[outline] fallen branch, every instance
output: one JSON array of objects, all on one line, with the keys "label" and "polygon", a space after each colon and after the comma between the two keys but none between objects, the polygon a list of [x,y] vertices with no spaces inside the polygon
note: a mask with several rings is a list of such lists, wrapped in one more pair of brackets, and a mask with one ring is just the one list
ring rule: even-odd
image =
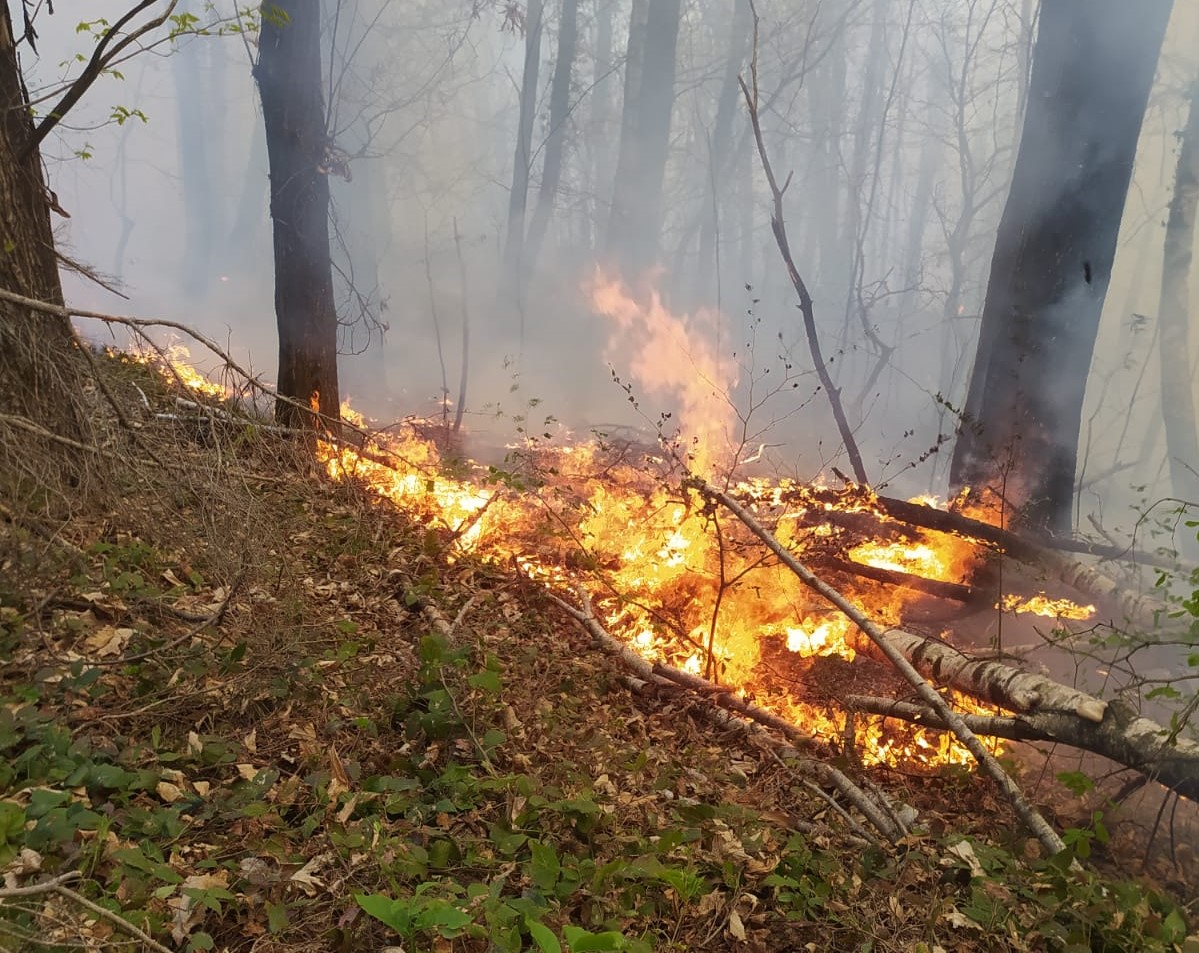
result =
[{"label": "fallen branch", "polygon": [[934,596],[938,598],[952,600],[967,604],[975,603],[985,598],[984,591],[974,586],[928,578],[913,574],[864,564],[852,560],[820,556],[813,561],[829,570],[845,573]]},{"label": "fallen branch", "polygon": [[[687,689],[710,704],[765,727],[775,730],[794,743],[809,747],[814,743],[814,739],[783,718],[748,703],[734,693],[703,678],[657,663],[652,663],[606,631],[595,616],[586,592],[579,589],[578,594],[584,606],[581,610],[550,592],[548,597],[571,616],[605,651],[615,656],[638,677],[646,681],[668,681]],[[905,830],[889,807],[882,807],[842,772],[831,766],[809,758],[800,758],[798,764],[824,782],[834,787],[851,802],[877,830],[893,842],[905,835]]]},{"label": "fallen branch", "polygon": [[842,594],[824,582],[801,563],[731,495],[693,476],[686,483],[710,501],[718,502],[730,511],[756,536],[806,585],[836,607],[862,631],[912,687],[921,700],[942,719],[990,777],[996,782],[1026,826],[1050,852],[1057,854],[1066,847],[1062,839],[1028,801],[1013,780],[941,694],[937,692],[889,640],[887,633],[868,618]]},{"label": "fallen branch", "polygon": [[[851,695],[844,698],[846,710],[889,718],[895,718],[935,730],[950,731],[948,724],[936,713],[926,706],[898,700],[856,695]],[[962,720],[976,735],[1020,741],[1046,741],[1054,740],[1019,717],[961,714]]]}]

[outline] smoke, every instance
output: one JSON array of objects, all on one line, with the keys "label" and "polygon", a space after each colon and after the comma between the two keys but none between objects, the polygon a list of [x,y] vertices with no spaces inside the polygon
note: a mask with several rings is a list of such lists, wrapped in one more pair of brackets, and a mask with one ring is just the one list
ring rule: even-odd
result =
[{"label": "smoke", "polygon": [[[760,349],[755,366],[809,370],[793,293],[773,245],[768,206],[741,102],[727,88],[747,67],[749,50],[732,5],[682,5],[675,47],[659,219],[625,248],[607,248],[616,194],[653,194],[651,154],[635,154],[618,169],[628,75],[631,2],[616,0],[581,5],[561,172],[545,241],[529,274],[509,274],[504,255],[524,44],[517,7],[471,0],[343,3],[328,0],[326,92],[334,148],[331,153],[344,391],[372,415],[432,414],[458,392],[464,321],[471,325],[466,427],[501,438],[533,406],[577,429],[614,421],[644,427],[661,412],[713,456],[726,452],[749,389],[746,344]],[[1030,36],[1020,0],[927,0],[908,13],[908,4],[762,0],[757,57],[766,141],[780,178],[794,174],[784,202],[795,258],[813,292],[822,341],[872,476],[900,493],[944,489],[944,454],[931,452],[958,422],[946,408],[963,404],[990,258],[1020,126],[1021,64]],[[186,38],[168,55],[138,55],[97,85],[45,148],[53,189],[72,218],[58,221],[67,254],[116,279],[124,301],[84,277],[67,276],[67,294],[79,306],[180,320],[212,335],[269,377],[275,360],[272,249],[261,119],[251,73],[252,39],[231,35]],[[1183,80],[1194,75],[1198,11],[1177,3],[1128,201],[1084,413],[1083,481],[1132,461],[1083,491],[1088,507],[1132,484],[1160,485],[1161,438],[1148,442],[1146,464],[1136,461],[1159,413],[1152,343],[1163,214],[1170,188]],[[807,474],[838,463],[836,438],[822,397],[810,376],[772,409],[766,441],[778,467]],[[91,42],[64,10],[40,18],[40,60],[26,59],[33,95],[45,94]],[[549,2],[541,47],[527,220],[534,215],[547,139],[560,3]],[[616,259],[626,290],[657,274],[653,289],[597,309],[591,297],[596,264]],[[86,15],[114,20],[123,7],[117,0],[93,0]],[[643,406],[636,412],[610,376],[608,362]],[[669,331],[644,316],[692,315]],[[611,346],[611,322],[624,329],[623,344]],[[121,106],[146,114],[117,124]],[[865,329],[891,349],[881,356]]]}]

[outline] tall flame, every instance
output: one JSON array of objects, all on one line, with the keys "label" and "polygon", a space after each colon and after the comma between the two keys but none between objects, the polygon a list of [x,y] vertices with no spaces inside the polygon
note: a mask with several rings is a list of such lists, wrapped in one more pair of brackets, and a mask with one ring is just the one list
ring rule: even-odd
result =
[{"label": "tall flame", "polygon": [[612,322],[607,357],[611,363],[625,363],[644,392],[676,403],[679,433],[694,470],[701,473],[729,460],[731,453],[731,432],[737,414],[731,396],[738,379],[736,364],[722,355],[715,344],[719,313],[704,308],[689,316],[670,313],[655,290],[638,299],[621,280],[608,276],[598,269],[588,288],[594,308]]}]

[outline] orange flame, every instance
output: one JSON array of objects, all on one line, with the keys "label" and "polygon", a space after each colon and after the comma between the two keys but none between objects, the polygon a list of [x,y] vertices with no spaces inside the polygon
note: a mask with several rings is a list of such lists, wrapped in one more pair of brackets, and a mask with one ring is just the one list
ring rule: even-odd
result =
[{"label": "orange flame", "polygon": [[650,291],[647,300],[637,300],[622,281],[605,276],[598,268],[589,288],[593,307],[613,322],[607,357],[616,362],[630,343],[634,346],[627,362],[634,379],[650,394],[677,402],[679,432],[694,469],[702,473],[729,459],[731,452],[730,434],[737,414],[730,395],[738,380],[735,364],[721,356],[714,343],[719,314],[704,309],[691,316],[676,316],[666,309],[657,291]]},{"label": "orange flame", "polygon": [[[735,520],[715,513],[640,465],[611,458],[594,442],[539,449],[507,471],[470,464],[446,471],[435,443],[412,428],[373,435],[369,452],[318,440],[317,455],[332,479],[360,481],[444,539],[449,549],[519,566],[522,572],[550,586],[583,585],[594,591],[601,623],[646,658],[714,678],[816,734],[839,743],[847,721],[835,701],[812,702],[789,688],[789,674],[771,675],[773,667],[847,666],[858,656],[859,637],[849,620],[837,615],[746,539]],[[679,403],[679,426],[695,469],[711,468],[731,459],[729,435],[735,412],[729,394],[737,379],[733,366],[720,358],[709,334],[714,316],[676,317],[654,293],[639,301],[619,282],[597,277],[589,289],[596,309],[610,318],[616,331],[636,337],[642,346],[631,365],[648,391]],[[735,484],[734,491],[775,527],[779,540],[802,557],[840,551],[842,531],[829,514],[862,513],[885,529],[889,522],[868,490],[835,495],[786,480],[754,478]],[[884,538],[857,540],[846,552],[854,561],[939,580],[959,581],[967,577],[976,551],[968,540],[929,531],[912,538],[910,529],[902,541]],[[855,718],[856,741],[864,762],[903,766],[969,763],[970,755],[949,735],[884,719]],[[898,625],[910,594],[852,576],[842,582],[843,590],[882,625]],[[1024,612],[1043,604],[1067,618],[1074,604],[1042,596],[1005,606]],[[180,379],[204,381],[213,397],[227,391],[205,381],[175,352],[171,366]],[[370,422],[345,402],[342,418],[366,430]],[[953,694],[954,703],[969,713],[986,711],[970,699]],[[623,345],[614,337],[613,354]]]}]

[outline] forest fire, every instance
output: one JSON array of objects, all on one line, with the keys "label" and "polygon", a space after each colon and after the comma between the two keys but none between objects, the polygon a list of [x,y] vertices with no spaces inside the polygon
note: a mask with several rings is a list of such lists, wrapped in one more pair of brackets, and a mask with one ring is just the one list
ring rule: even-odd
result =
[{"label": "forest fire", "polygon": [[[843,742],[847,716],[839,702],[845,694],[893,691],[893,678],[886,666],[860,660],[865,643],[852,623],[814,595],[755,543],[739,522],[681,484],[681,474],[701,470],[724,474],[724,486],[773,529],[780,542],[807,564],[818,567],[880,626],[898,626],[922,594],[866,576],[866,569],[955,584],[969,578],[980,551],[970,539],[909,526],[887,517],[860,487],[843,492],[783,479],[735,478],[736,450],[729,436],[735,413],[729,397],[736,369],[720,361],[697,324],[672,315],[655,296],[643,306],[619,284],[599,281],[591,289],[597,309],[613,316],[613,355],[619,352],[622,333],[649,340],[658,355],[633,366],[636,382],[661,371],[650,391],[675,397],[683,409],[678,434],[655,447],[640,447],[599,436],[573,444],[527,443],[493,466],[445,458],[435,441],[415,428],[371,435],[368,448],[320,440],[317,455],[333,479],[361,481],[441,539],[448,552],[468,553],[519,567],[526,575],[562,593],[581,586],[595,601],[597,619],[644,658],[716,681],[836,745]],[[863,762],[922,768],[971,760],[952,735],[875,717],[855,717],[856,752]],[[1004,610],[1083,619],[1091,609],[1043,596],[1003,599]],[[169,374],[205,395],[215,388],[174,355]],[[978,704],[953,692],[953,700],[963,712],[985,712]],[[343,417],[361,428],[367,422],[346,404]]]}]

